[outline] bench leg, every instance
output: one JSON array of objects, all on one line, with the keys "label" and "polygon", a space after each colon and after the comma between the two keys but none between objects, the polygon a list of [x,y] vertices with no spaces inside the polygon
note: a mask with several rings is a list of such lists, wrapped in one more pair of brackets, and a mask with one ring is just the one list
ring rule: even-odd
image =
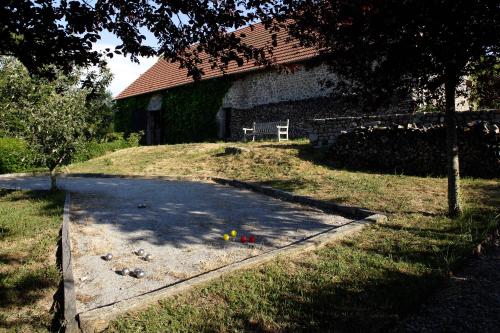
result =
[{"label": "bench leg", "polygon": [[[282,133],[278,132],[278,140],[279,142],[284,141],[288,141],[288,132],[284,133]],[[285,136],[283,139],[282,136]]]}]

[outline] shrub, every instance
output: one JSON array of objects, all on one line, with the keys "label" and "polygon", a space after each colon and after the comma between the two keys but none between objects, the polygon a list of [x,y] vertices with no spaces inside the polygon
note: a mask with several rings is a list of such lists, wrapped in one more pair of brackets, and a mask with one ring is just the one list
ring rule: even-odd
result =
[{"label": "shrub", "polygon": [[108,141],[103,142],[99,142],[95,140],[90,141],[85,143],[78,148],[76,153],[71,162],[75,163],[84,161],[101,156],[105,155],[106,153],[115,151],[121,149],[138,146],[143,133],[131,133],[127,139],[123,139],[123,133],[112,133],[107,135]]},{"label": "shrub", "polygon": [[124,138],[124,133],[122,132],[111,132],[106,134],[105,139],[106,142],[112,141],[123,140]]},{"label": "shrub", "polygon": [[5,138],[0,138],[0,174],[18,172],[25,171],[32,168],[36,166],[35,159],[33,155],[30,150],[29,150],[25,141],[20,139],[4,137]]},{"label": "shrub", "polygon": [[141,131],[137,133],[130,133],[129,138],[128,136],[127,140],[129,147],[135,147],[139,146],[139,143],[142,138],[145,132]]}]

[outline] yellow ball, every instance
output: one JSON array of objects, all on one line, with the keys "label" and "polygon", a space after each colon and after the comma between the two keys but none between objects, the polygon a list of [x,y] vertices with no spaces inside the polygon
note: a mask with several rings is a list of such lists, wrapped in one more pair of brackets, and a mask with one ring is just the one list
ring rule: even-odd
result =
[{"label": "yellow ball", "polygon": [[234,237],[236,237],[237,233],[236,230],[232,230],[231,232],[231,236]]},{"label": "yellow ball", "polygon": [[223,237],[224,241],[228,241],[229,239],[229,235],[228,234],[224,234]]}]

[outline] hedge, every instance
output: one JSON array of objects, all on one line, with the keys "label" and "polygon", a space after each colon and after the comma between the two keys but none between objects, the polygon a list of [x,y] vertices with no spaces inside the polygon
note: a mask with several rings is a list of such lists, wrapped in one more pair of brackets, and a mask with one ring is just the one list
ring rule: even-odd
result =
[{"label": "hedge", "polygon": [[110,135],[109,141],[105,142],[98,142],[94,140],[88,142],[81,146],[73,157],[71,162],[74,163],[81,162],[104,155],[109,152],[112,152],[121,149],[138,146],[142,133],[130,133],[127,139],[124,140],[123,133],[114,133]]},{"label": "hedge", "polygon": [[23,140],[15,138],[4,137],[0,137],[0,174],[9,173],[20,172],[28,170],[33,168],[36,166],[35,159],[33,155],[28,148],[26,142]]}]

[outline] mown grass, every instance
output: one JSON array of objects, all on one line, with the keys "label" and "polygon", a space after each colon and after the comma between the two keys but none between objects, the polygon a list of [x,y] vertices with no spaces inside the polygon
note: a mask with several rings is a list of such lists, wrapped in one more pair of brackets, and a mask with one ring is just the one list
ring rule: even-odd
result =
[{"label": "mown grass", "polygon": [[468,209],[460,219],[452,220],[446,217],[446,179],[357,172],[332,168],[325,153],[312,150],[304,140],[289,143],[271,143],[267,142],[240,144],[251,151],[240,155],[224,155],[224,147],[235,144],[199,144],[134,148],[116,152],[103,157],[70,167],[71,172],[101,172],[128,175],[132,174],[204,177],[215,176],[251,181],[322,199],[370,208],[389,213],[388,221],[366,229],[360,234],[331,245],[321,250],[304,254],[297,258],[281,258],[260,268],[234,274],[188,293],[166,301],[145,311],[127,315],[114,322],[109,331],[124,332],[240,332],[244,331],[261,332],[378,332],[390,330],[404,317],[414,310],[438,288],[442,286],[446,279],[472,252],[473,247],[484,238],[487,233],[498,225],[500,201],[500,180],[463,179],[464,204]]},{"label": "mown grass", "polygon": [[50,310],[55,292],[60,281],[60,274],[56,266],[55,252],[62,216],[64,193],[55,193],[28,191],[14,191],[0,190],[0,332],[45,332],[50,330],[53,315]]},{"label": "mown grass", "polygon": [[[446,212],[446,179],[434,177],[416,177],[394,174],[379,174],[336,169],[331,167],[325,152],[313,150],[305,140],[287,142],[213,143],[186,144],[142,147],[125,149],[82,163],[70,165],[67,171],[77,173],[101,173],[123,175],[155,175],[179,177],[221,177],[237,179],[269,185],[299,194],[310,195],[321,199],[388,212],[414,212],[426,214],[440,214]],[[464,189],[471,199],[478,194],[481,199],[493,198],[499,184],[497,180],[464,179]],[[239,146],[247,148],[249,152],[238,155],[225,155],[223,149],[228,146]]]}]

